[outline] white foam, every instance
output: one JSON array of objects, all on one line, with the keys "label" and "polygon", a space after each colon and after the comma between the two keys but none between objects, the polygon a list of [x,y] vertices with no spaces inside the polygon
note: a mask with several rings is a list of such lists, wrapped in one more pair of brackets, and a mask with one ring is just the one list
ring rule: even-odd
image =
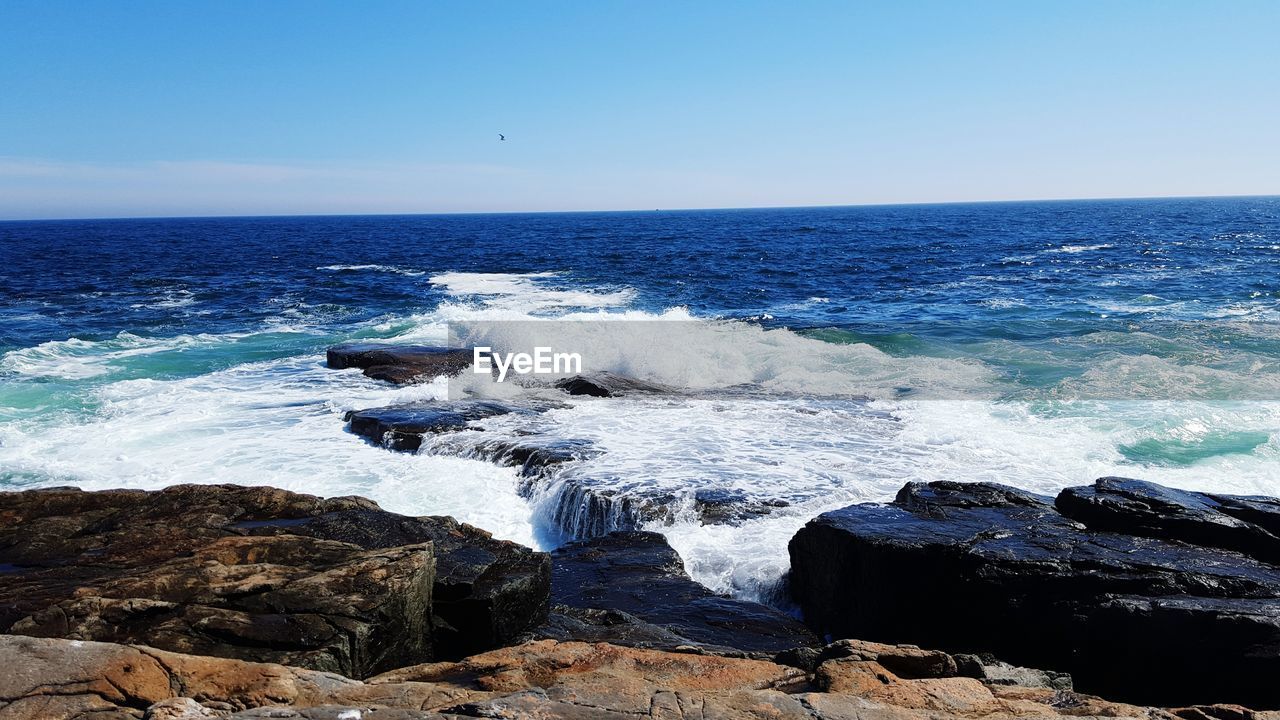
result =
[{"label": "white foam", "polygon": [[0,425],[0,468],[17,477],[40,478],[40,484],[72,484],[89,490],[116,487],[158,488],[177,483],[230,483],[273,486],[320,495],[360,494],[373,498],[389,510],[411,514],[448,514],[492,531],[496,536],[528,544],[535,542],[527,503],[517,495],[515,471],[478,461],[397,453],[377,448],[344,431],[343,411],[443,396],[442,383],[397,388],[364,378],[358,371],[333,371],[323,367],[319,357],[246,364],[193,378],[166,381],[147,379],[117,381],[95,389],[99,411],[76,422],[49,422],[50,418],[29,418]]},{"label": "white foam", "polygon": [[518,312],[530,315],[546,311],[591,308],[613,308],[625,306],[635,298],[635,291],[629,288],[611,290],[585,290],[569,287],[558,287],[545,281],[558,277],[560,273],[546,272],[522,274],[449,272],[431,276],[430,283],[442,287],[450,296],[479,300],[485,307]]},{"label": "white foam", "polygon": [[184,335],[161,338],[146,338],[122,331],[113,340],[93,341],[76,338],[60,341],[50,341],[31,347],[7,352],[0,359],[0,370],[27,376],[76,380],[106,375],[117,370],[120,362],[130,358],[203,345],[213,345],[232,342],[246,334],[214,335],[210,334]]},{"label": "white foam", "polygon": [[426,274],[425,271],[407,269],[394,266],[374,264],[359,264],[355,265],[330,265],[317,267],[316,270],[335,271],[370,271],[390,273],[408,276],[421,276]]},{"label": "white foam", "polygon": [[1056,248],[1045,250],[1046,253],[1057,253],[1074,254],[1109,249],[1115,247],[1110,244],[1092,244],[1090,245],[1082,244],[1080,245],[1066,245]]}]

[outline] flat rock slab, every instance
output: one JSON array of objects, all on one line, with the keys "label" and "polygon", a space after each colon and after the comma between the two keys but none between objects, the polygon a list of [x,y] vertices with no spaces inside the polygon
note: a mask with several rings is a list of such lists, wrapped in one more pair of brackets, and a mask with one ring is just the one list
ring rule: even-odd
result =
[{"label": "flat rock slab", "polygon": [[332,347],[327,350],[327,366],[333,369],[360,368],[369,377],[399,384],[428,381],[440,376],[453,377],[472,365],[473,353],[468,349],[415,345],[400,345],[373,343],[349,343]]},{"label": "flat rock slab", "polygon": [[146,643],[158,647],[230,657],[270,659],[357,676],[432,657],[452,657],[501,644],[545,619],[550,580],[549,557],[447,518],[412,518],[389,513],[365,498],[320,498],[264,487],[181,485],[154,492],[126,490],[88,492],[67,488],[0,493],[0,562],[7,570],[0,588],[0,632]]},{"label": "flat rock slab", "polygon": [[411,452],[418,449],[427,435],[468,429],[473,421],[511,413],[517,409],[499,403],[486,401],[462,401],[442,402],[426,401],[348,412],[344,418],[351,432],[390,449]]},{"label": "flat rock slab", "polygon": [[552,552],[552,602],[561,607],[553,626],[543,632],[568,639],[589,639],[648,647],[700,646],[756,653],[775,653],[792,648],[819,644],[818,638],[798,620],[761,604],[721,597],[689,578],[678,555],[658,532],[617,532],[595,539],[572,543]]},{"label": "flat rock slab", "polygon": [[[823,514],[800,530],[790,543],[793,592],[812,627],[822,634],[918,644],[965,652],[990,652],[1012,662],[1071,673],[1079,688],[1124,699],[1165,704],[1226,701],[1280,708],[1280,583],[1280,569],[1247,555],[1188,543],[1192,535],[1180,530],[1160,539],[1158,523],[1136,516],[1132,524],[1141,534],[1125,534],[1111,511],[1101,513],[1101,530],[1060,514],[1051,499],[992,483],[909,483],[891,504],[862,504]],[[1188,507],[1187,514],[1203,512],[1199,505]],[[1110,493],[1109,482],[1097,487]]]}]

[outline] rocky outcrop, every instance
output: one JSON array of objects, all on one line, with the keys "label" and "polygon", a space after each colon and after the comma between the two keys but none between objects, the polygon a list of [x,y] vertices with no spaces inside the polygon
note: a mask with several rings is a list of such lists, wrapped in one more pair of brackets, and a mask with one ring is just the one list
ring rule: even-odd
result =
[{"label": "rocky outcrop", "polygon": [[154,492],[123,490],[86,493],[69,487],[0,494],[0,565],[6,570],[0,589],[0,632],[143,643],[160,648],[237,658],[272,660],[359,676],[435,657],[456,657],[504,643],[545,618],[550,579],[549,558],[447,518],[409,518],[384,511],[362,498],[321,498],[262,487],[185,485]]},{"label": "rocky outcrop", "polygon": [[369,377],[397,384],[407,384],[431,380],[439,376],[453,377],[472,365],[472,350],[431,346],[382,344],[376,343],[349,343],[329,348],[327,352],[327,366],[333,369],[360,368]]},{"label": "rocky outcrop", "polygon": [[[1081,689],[1127,700],[1169,703],[1232,701],[1263,707],[1280,707],[1280,691],[1271,679],[1280,676],[1280,570],[1253,557],[1217,546],[1265,547],[1256,531],[1230,523],[1210,534],[1215,546],[1197,545],[1209,510],[1199,500],[1178,510],[1155,502],[1152,488],[1106,480],[1089,491],[1064,493],[1058,502],[1088,525],[1061,513],[1050,499],[995,484],[909,483],[891,504],[861,504],[824,514],[799,531],[790,544],[793,592],[814,630],[836,636],[922,644],[954,651],[989,652],[1017,663],[1069,672]],[[1136,508],[1130,522],[1121,521],[1127,507]],[[1179,495],[1158,493],[1161,504]]]},{"label": "rocky outcrop", "polygon": [[277,665],[179,654],[138,646],[0,635],[0,660],[11,670],[0,676],[0,719],[85,720],[245,720],[249,718],[340,720],[471,718],[661,718],[710,720],[760,718],[779,720],[941,720],[951,718],[1125,717],[1152,720],[1276,720],[1277,714],[1257,713],[1229,705],[1169,711],[1118,704],[1058,689],[992,683],[960,674],[956,661],[945,654],[869,643],[846,643],[815,651],[816,665],[808,669],[759,660],[626,648],[605,644],[534,642],[456,661],[407,667],[360,682],[334,674]]},{"label": "rocky outcrop", "polygon": [[465,401],[443,402],[428,401],[347,412],[344,418],[351,432],[389,449],[413,452],[420,447],[426,435],[468,429],[471,422],[512,412],[513,408],[492,401]]},{"label": "rocky outcrop", "polygon": [[1109,477],[1097,480],[1093,486],[1067,488],[1055,499],[1055,507],[1064,515],[1084,523],[1091,529],[1112,531],[1163,539],[1179,540],[1188,544],[1232,550],[1272,564],[1280,561],[1280,499],[1221,495],[1183,491],[1133,479]]},{"label": "rocky outcrop", "polygon": [[698,646],[714,650],[772,654],[794,648],[818,645],[818,638],[797,620],[764,605],[719,596],[687,577],[680,557],[658,532],[616,532],[599,538],[567,544],[552,553],[552,601],[556,606],[550,625],[540,630],[545,637],[599,641],[644,647]]},{"label": "rocky outcrop", "polygon": [[505,644],[546,620],[548,609],[551,565],[548,556],[511,542],[494,539],[489,533],[447,517],[406,517],[384,511],[376,509],[358,508],[321,514],[298,522],[268,522],[240,528],[251,534],[297,534],[338,540],[364,548],[391,547],[430,541],[436,555],[436,573],[433,594],[434,647],[438,657],[457,658]]}]

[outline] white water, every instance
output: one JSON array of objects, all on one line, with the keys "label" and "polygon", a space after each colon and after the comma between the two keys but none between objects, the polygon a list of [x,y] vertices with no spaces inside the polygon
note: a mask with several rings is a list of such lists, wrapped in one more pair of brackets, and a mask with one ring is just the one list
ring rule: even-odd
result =
[{"label": "white water", "polygon": [[[431,313],[350,328],[351,333],[442,344],[448,322],[529,321],[506,326],[494,344],[517,344],[553,318],[558,341],[589,356],[594,366],[687,389],[690,395],[565,399],[569,406],[537,416],[506,416],[486,420],[476,439],[517,435],[532,430],[555,437],[587,440],[601,453],[558,471],[583,483],[639,497],[670,497],[671,515],[650,525],[668,536],[694,577],[714,589],[748,597],[763,597],[787,567],[786,542],[802,524],[820,512],[863,500],[887,500],[908,480],[996,481],[1044,493],[1112,474],[1142,477],[1182,488],[1280,495],[1280,404],[1261,401],[1231,404],[1076,401],[1047,412],[1028,402],[999,402],[993,371],[972,361],[892,357],[865,345],[837,345],[744,323],[698,318],[678,307],[657,315],[632,309],[629,288],[565,288],[554,274],[496,275],[449,273],[431,278],[452,296]],[[543,492],[524,499],[515,470],[452,455],[404,454],[381,450],[344,431],[341,415],[347,410],[446,397],[443,382],[395,389],[354,372],[328,370],[319,354],[241,363],[187,377],[147,377],[148,363],[179,361],[183,352],[236,352],[282,330],[270,327],[261,333],[148,340],[125,335],[103,342],[70,340],[7,353],[0,364],[10,380],[1,386],[0,482],[20,486],[72,484],[91,489],[123,486],[153,488],[180,482],[264,484],[323,495],[362,494],[399,513],[452,515],[516,542],[546,545],[555,534],[545,524],[553,498]],[[1215,456],[1185,467],[1134,466],[1118,447],[1168,435],[1194,439],[1223,427],[1261,433],[1266,440],[1249,452]],[[1249,371],[1193,369],[1143,354],[1079,380],[1104,396],[1108,383],[1249,383]],[[692,510],[692,493],[698,489],[737,490],[749,501],[785,501],[766,516],[732,525],[702,525]],[[627,333],[600,331],[600,323],[565,323],[582,320],[627,322]],[[922,389],[926,398],[894,399],[902,387]],[[521,394],[520,388],[479,384],[471,389]],[[53,381],[64,396],[39,395],[40,383]]]}]

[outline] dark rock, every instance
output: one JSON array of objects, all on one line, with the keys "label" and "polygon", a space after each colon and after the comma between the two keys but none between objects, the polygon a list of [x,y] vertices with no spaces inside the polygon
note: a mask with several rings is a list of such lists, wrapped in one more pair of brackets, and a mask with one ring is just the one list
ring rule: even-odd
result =
[{"label": "dark rock", "polygon": [[703,525],[718,524],[738,525],[745,521],[767,516],[777,509],[790,506],[786,500],[770,498],[757,499],[740,490],[734,489],[704,489],[695,490],[693,507]]},{"label": "dark rock", "polygon": [[807,525],[791,540],[791,587],[811,626],[820,633],[897,643],[908,642],[960,652],[987,652],[1019,664],[1069,672],[1082,690],[1163,704],[1227,701],[1280,708],[1280,690],[1269,678],[1280,676],[1280,570],[1241,554],[1169,540],[1089,529],[1056,511],[1050,499],[995,484],[909,483],[891,505],[861,504],[824,514]]},{"label": "dark rock", "polygon": [[344,418],[351,432],[393,450],[414,451],[420,447],[425,435],[467,429],[472,421],[510,413],[514,409],[498,403],[486,401],[468,401],[436,402],[428,401],[347,412]]},{"label": "dark rock", "polygon": [[[555,604],[619,614],[593,625],[610,628],[612,633],[591,634],[590,639],[647,647],[672,647],[671,643],[736,649],[741,651],[776,653],[793,647],[817,645],[817,638],[801,623],[787,615],[760,604],[721,597],[687,577],[680,558],[659,533],[620,532],[564,546],[552,553],[552,597]],[[580,618],[579,622],[599,621],[602,617]],[[630,621],[637,618],[644,626]]]},{"label": "dark rock", "polygon": [[398,384],[407,384],[443,376],[451,377],[460,373],[472,364],[472,350],[431,346],[381,344],[375,343],[349,343],[329,348],[327,352],[327,366],[334,369],[358,368],[363,369],[366,376]]},{"label": "dark rock", "polygon": [[1260,527],[1274,535],[1280,537],[1280,499],[1256,496],[1241,496],[1209,494],[1208,496],[1218,502],[1222,512]]},{"label": "dark rock", "polygon": [[406,517],[383,511],[356,508],[331,512],[282,526],[259,524],[241,530],[254,535],[283,533],[331,539],[366,548],[390,547],[430,541],[436,549],[436,572],[433,598],[436,656],[454,659],[505,644],[525,631],[543,622],[547,617],[551,569],[548,556],[511,542],[494,539],[488,532],[446,517]]},{"label": "dark rock", "polygon": [[513,438],[502,438],[486,439],[475,443],[469,448],[471,456],[506,466],[519,466],[523,476],[535,476],[554,466],[588,458],[598,454],[589,441],[530,435]]},{"label": "dark rock", "polygon": [[618,488],[625,485],[615,477],[591,474],[590,468],[570,467],[554,475],[555,486],[546,494],[546,512],[549,520],[565,537],[580,540],[619,531],[636,529],[645,524],[654,523],[668,525],[678,520],[686,510],[692,511],[703,525],[720,524],[735,525],[767,515],[789,504],[784,500],[756,498],[735,490],[705,489],[697,491],[692,498],[660,489],[629,488],[624,491]]},{"label": "dark rock", "polygon": [[0,493],[0,562],[14,567],[0,586],[0,632],[146,643],[156,647],[236,658],[278,661],[361,676],[390,667],[497,646],[545,619],[550,580],[549,558],[448,518],[412,518],[389,513],[363,498],[320,498],[264,487],[182,485],[155,492],[123,490],[86,493],[72,488]]},{"label": "dark rock", "polygon": [[606,372],[587,375],[577,375],[554,382],[555,387],[561,388],[571,395],[585,395],[597,397],[610,397],[644,393],[669,393],[673,391],[671,387],[639,380]]},{"label": "dark rock", "polygon": [[1239,517],[1254,517],[1265,523],[1280,515],[1280,504],[1267,499],[1211,495],[1174,489],[1143,481],[1123,478],[1108,477],[1097,480],[1093,486],[1067,488],[1056,498],[1055,507],[1064,515],[1084,523],[1088,528],[1181,541],[1191,544],[1233,550],[1270,563],[1280,563],[1280,538],[1264,527]]}]

